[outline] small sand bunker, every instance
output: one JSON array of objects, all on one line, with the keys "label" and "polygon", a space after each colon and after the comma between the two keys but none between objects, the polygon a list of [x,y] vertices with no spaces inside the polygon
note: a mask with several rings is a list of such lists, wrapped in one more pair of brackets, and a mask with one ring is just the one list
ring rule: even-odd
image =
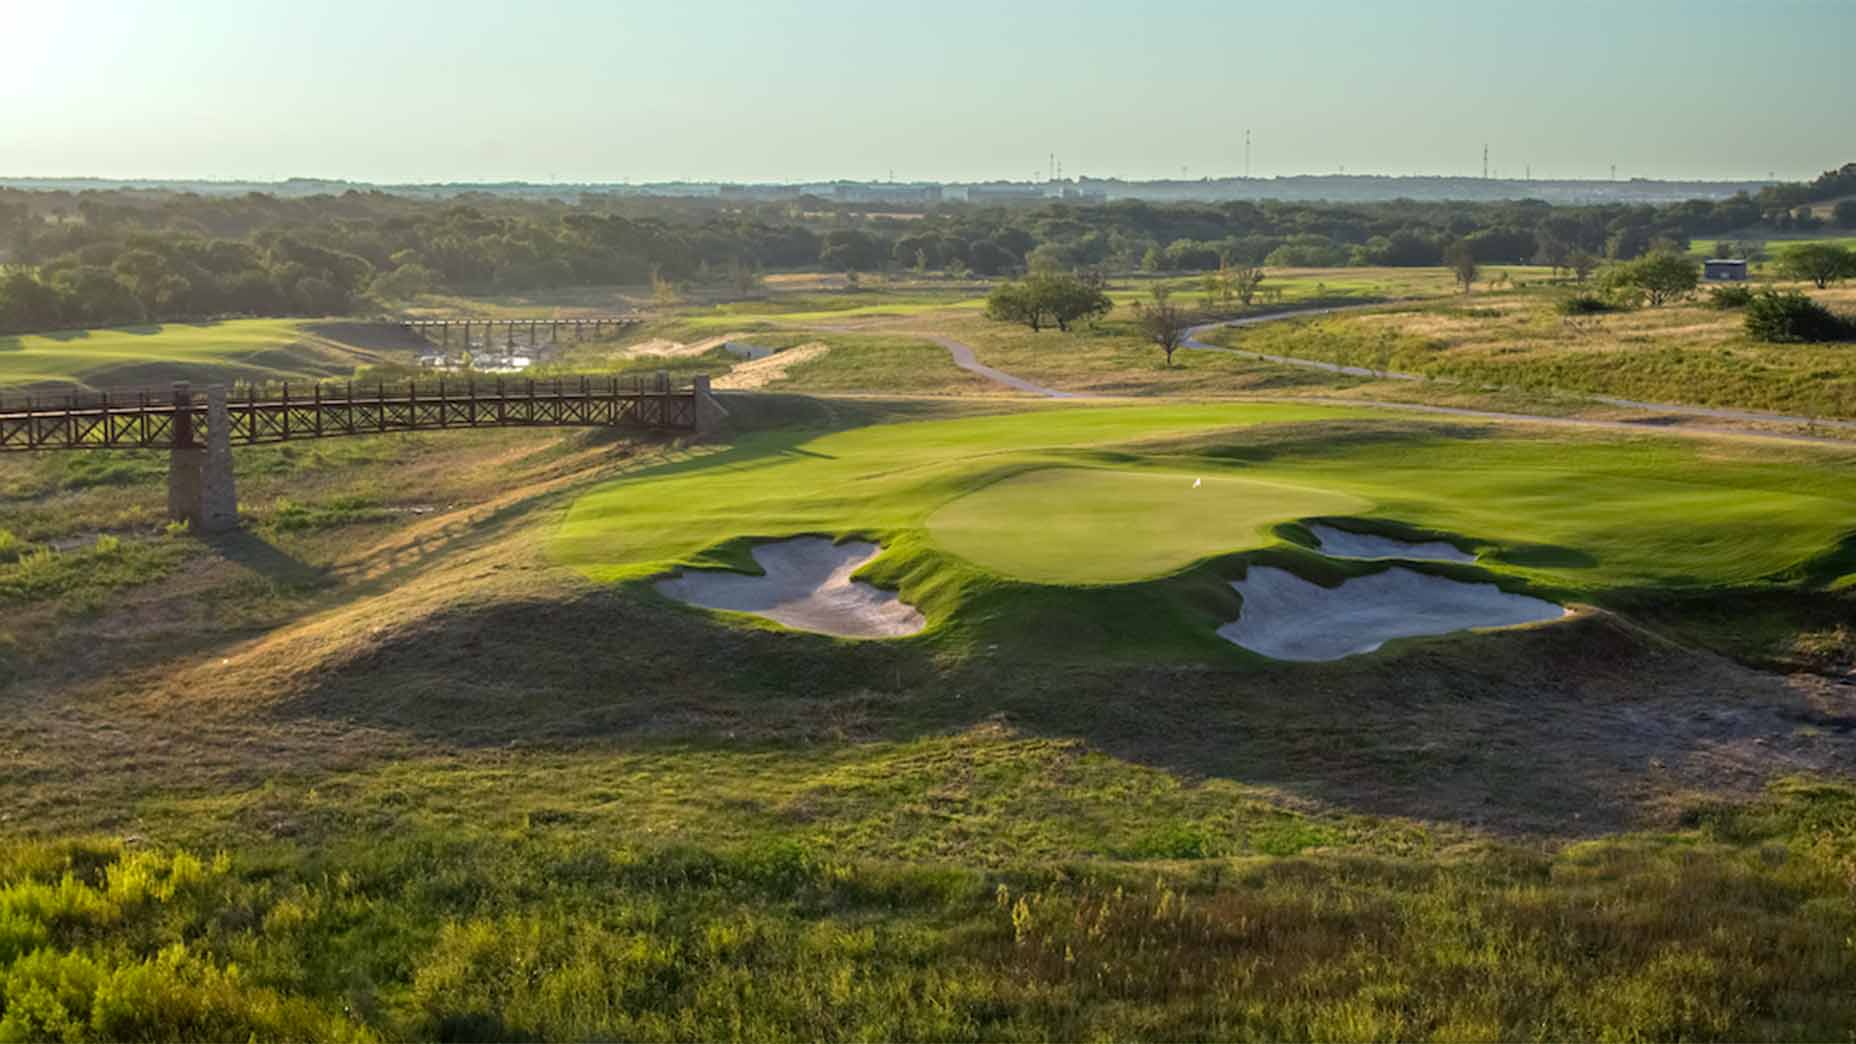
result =
[{"label": "small sand bunker", "polygon": [[1348,579],[1337,588],[1326,588],[1274,567],[1251,566],[1245,579],[1232,584],[1244,598],[1239,619],[1218,629],[1219,636],[1270,658],[1291,661],[1326,661],[1374,651],[1388,640],[1558,619],[1566,614],[1565,608],[1537,598],[1505,592],[1492,583],[1469,583],[1395,567],[1376,574]]},{"label": "small sand bunker", "polygon": [[705,608],[755,613],[795,629],[853,638],[890,638],[919,633],[926,624],[922,614],[890,592],[851,578],[853,573],[881,553],[878,545],[860,540],[836,543],[822,537],[802,537],[755,546],[751,553],[766,575],[756,576],[720,571],[689,572],[657,581],[656,590],[672,598]]},{"label": "small sand bunker", "polygon": [[1320,553],[1333,557],[1364,559],[1393,559],[1473,562],[1477,557],[1445,541],[1410,542],[1380,535],[1353,532],[1318,523],[1309,523],[1306,528],[1318,539]]},{"label": "small sand bunker", "polygon": [[791,368],[824,355],[829,349],[827,345],[815,342],[801,345],[738,364],[727,373],[714,381],[714,388],[725,390],[755,390],[787,377]]}]

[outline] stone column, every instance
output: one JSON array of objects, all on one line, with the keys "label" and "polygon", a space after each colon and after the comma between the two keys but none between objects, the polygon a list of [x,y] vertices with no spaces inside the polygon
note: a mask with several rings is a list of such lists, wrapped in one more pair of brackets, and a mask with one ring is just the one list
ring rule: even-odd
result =
[{"label": "stone column", "polygon": [[239,522],[230,438],[230,425],[227,404],[227,391],[224,385],[213,385],[208,387],[208,426],[205,455],[201,475],[200,508],[200,528],[206,532],[221,532],[237,528]]},{"label": "stone column", "polygon": [[693,377],[694,411],[696,430],[699,437],[711,437],[720,435],[728,417],[728,412],[713,393],[710,375],[700,374]]},{"label": "stone column", "polygon": [[171,453],[168,492],[168,512],[171,519],[188,523],[196,533],[214,533],[236,528],[238,519],[232,463],[226,389],[223,385],[210,386],[204,443],[192,412],[192,389],[184,382],[174,385],[175,421],[175,444]]}]

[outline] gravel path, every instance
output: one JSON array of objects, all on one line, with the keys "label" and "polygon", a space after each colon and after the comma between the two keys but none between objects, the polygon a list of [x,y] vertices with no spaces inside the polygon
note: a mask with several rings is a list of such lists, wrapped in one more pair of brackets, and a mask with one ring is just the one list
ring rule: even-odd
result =
[{"label": "gravel path", "polygon": [[1020,391],[1051,398],[1085,398],[1094,397],[1084,393],[1066,392],[1045,387],[985,365],[978,361],[971,346],[942,335],[930,335],[930,339],[949,352],[955,364],[961,368],[979,375],[994,382]]}]

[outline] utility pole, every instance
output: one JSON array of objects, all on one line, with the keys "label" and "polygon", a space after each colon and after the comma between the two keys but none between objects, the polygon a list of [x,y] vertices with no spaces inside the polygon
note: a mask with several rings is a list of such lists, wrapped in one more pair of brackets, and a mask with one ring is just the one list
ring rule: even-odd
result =
[{"label": "utility pole", "polygon": [[1485,143],[1483,150],[1482,163],[1482,176],[1483,180],[1489,179],[1489,152],[1488,145]]}]

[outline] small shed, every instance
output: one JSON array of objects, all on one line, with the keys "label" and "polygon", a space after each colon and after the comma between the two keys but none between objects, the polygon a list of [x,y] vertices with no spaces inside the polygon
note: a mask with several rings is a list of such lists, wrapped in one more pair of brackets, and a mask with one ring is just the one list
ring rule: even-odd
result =
[{"label": "small shed", "polygon": [[1748,277],[1748,262],[1743,259],[1706,259],[1703,264],[1703,278],[1709,281],[1746,281]]}]

